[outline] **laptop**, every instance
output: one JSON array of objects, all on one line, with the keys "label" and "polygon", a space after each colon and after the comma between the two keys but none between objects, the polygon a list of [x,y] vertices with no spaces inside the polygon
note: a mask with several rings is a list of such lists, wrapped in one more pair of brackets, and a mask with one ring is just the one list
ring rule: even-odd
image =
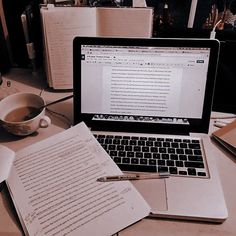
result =
[{"label": "laptop", "polygon": [[170,174],[170,178],[141,180],[132,182],[151,207],[150,217],[195,220],[217,222],[223,222],[228,215],[223,193],[214,159],[214,150],[209,138],[208,132],[218,57],[219,45],[218,41],[205,39],[173,39],[131,38],[74,37],[73,46],[74,120],[77,123],[84,121],[107,152],[120,168],[125,172],[145,173],[166,172]]}]

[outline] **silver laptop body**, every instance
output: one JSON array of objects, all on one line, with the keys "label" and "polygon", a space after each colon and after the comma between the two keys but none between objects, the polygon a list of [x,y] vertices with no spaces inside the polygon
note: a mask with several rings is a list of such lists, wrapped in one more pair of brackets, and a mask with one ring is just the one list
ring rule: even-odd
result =
[{"label": "silver laptop body", "polygon": [[[150,216],[175,219],[181,219],[222,222],[227,218],[227,210],[214,158],[214,149],[209,139],[208,132],[218,57],[219,43],[215,40],[191,39],[165,39],[111,38],[75,37],[73,44],[74,92],[74,113],[75,123],[83,121],[89,126],[99,141],[104,140],[104,136],[115,139],[119,142],[117,151],[109,151],[113,159],[123,171],[134,172],[159,172],[163,170],[170,172],[170,179],[155,179],[132,181],[150,205],[152,210]],[[123,141],[118,141],[120,137],[131,140],[134,149],[139,149],[138,144],[145,142],[152,146],[154,151],[159,143],[167,146],[157,148],[160,152],[168,150],[171,154],[161,153],[145,155],[144,149],[140,148],[138,158],[126,148],[122,149]],[[192,159],[192,153],[181,152],[178,147],[184,145],[182,142],[192,143],[193,149],[197,141],[199,150],[189,151],[198,153],[201,157],[201,163]],[[122,156],[125,152],[132,155],[130,160]],[[151,167],[144,167],[145,163],[151,163]],[[108,143],[102,145],[106,146],[115,146]]]}]

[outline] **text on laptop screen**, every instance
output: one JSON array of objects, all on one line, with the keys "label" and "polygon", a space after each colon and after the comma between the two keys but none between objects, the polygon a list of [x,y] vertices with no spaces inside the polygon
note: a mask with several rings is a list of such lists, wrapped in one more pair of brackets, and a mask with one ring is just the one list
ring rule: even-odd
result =
[{"label": "text on laptop screen", "polygon": [[141,121],[160,122],[160,118],[166,122],[175,120],[175,122],[185,123],[189,119],[197,119],[202,117],[203,107],[208,69],[210,50],[209,48],[175,47],[115,46],[107,45],[81,45],[81,113],[94,114],[93,119],[103,119],[105,115],[107,120],[112,120],[116,119],[134,121]]}]

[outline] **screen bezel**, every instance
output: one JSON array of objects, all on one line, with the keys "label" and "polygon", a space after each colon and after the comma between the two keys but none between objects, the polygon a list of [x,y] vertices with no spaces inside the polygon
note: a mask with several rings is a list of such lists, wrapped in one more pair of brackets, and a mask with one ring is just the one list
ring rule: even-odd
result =
[{"label": "screen bezel", "polygon": [[[191,132],[202,133],[208,133],[210,117],[212,106],[213,96],[219,52],[219,43],[217,40],[205,39],[189,39],[145,38],[119,38],[97,37],[75,37],[73,41],[73,77],[74,107],[73,106],[74,113],[74,124],[84,121],[92,130],[121,131],[133,132],[156,133],[187,134]],[[142,123],[110,121],[94,121],[91,114],[82,114],[81,109],[81,45],[100,45],[131,46],[145,46],[168,47],[193,47],[202,48],[206,47],[210,49],[209,67],[205,91],[203,110],[201,119],[192,119],[189,125],[154,123]]]}]

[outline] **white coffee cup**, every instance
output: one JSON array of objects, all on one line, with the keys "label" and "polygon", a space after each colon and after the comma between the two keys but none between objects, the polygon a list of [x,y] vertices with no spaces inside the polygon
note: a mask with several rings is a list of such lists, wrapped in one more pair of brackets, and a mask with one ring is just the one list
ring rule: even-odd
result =
[{"label": "white coffee cup", "polygon": [[[49,117],[45,115],[45,108],[36,110],[33,108],[39,108],[45,105],[45,101],[41,96],[31,93],[17,93],[8,96],[0,101],[0,124],[9,132],[13,134],[21,136],[25,136],[33,133],[40,128],[46,128],[52,123]],[[27,111],[30,119],[23,119],[27,117]]]}]

